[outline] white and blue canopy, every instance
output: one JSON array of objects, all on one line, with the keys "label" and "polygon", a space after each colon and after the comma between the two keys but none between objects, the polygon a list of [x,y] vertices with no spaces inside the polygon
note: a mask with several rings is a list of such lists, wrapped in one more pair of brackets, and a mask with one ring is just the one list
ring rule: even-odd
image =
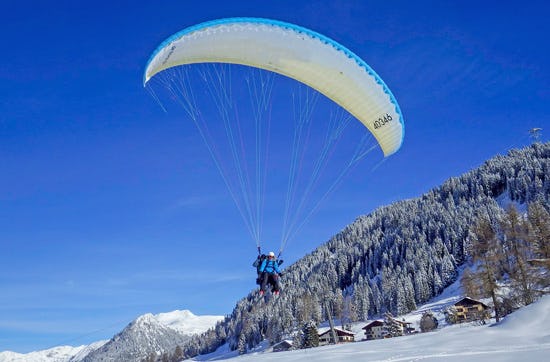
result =
[{"label": "white and blue canopy", "polygon": [[385,156],[395,153],[401,146],[404,135],[404,124],[399,105],[389,89],[378,75],[360,58],[342,45],[327,37],[303,27],[279,21],[259,18],[229,18],[202,23],[183,30],[171,36],[156,49],[147,64],[144,76],[144,85],[156,74],[166,69],[184,64],[205,63],[231,63],[260,68],[281,74],[306,84],[326,96],[345,109],[366,126],[377,140]]}]

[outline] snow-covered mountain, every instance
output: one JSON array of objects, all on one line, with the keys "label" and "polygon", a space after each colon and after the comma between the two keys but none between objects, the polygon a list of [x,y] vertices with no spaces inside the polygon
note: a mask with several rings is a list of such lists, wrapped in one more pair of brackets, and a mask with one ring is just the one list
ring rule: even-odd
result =
[{"label": "snow-covered mountain", "polygon": [[157,315],[147,314],[140,317],[131,323],[122,331],[101,347],[85,356],[81,361],[85,362],[100,361],[138,361],[151,356],[157,356],[163,354],[174,354],[178,345],[180,346],[189,339],[192,335],[204,332],[224,318],[217,316],[196,316],[187,311],[176,311],[169,313],[162,313]]},{"label": "snow-covered mountain", "polygon": [[218,321],[222,320],[223,316],[197,316],[188,310],[176,311],[154,315],[149,313],[141,316],[132,322],[123,330],[108,341],[100,341],[87,346],[81,346],[77,347],[65,346],[56,347],[51,349],[23,354],[6,351],[0,353],[0,362],[66,362],[95,361],[138,361],[146,358],[151,355],[175,352],[176,346],[183,343],[193,335],[204,332],[213,327]]},{"label": "snow-covered mountain", "polygon": [[151,314],[147,314],[140,317],[131,323],[122,331],[116,335],[108,342],[98,349],[90,353],[81,360],[84,361],[137,361],[146,357],[151,354],[155,355],[161,353],[173,352],[177,345],[185,342],[190,337],[170,327],[166,326],[161,323]]},{"label": "snow-covered mountain", "polygon": [[67,361],[88,347],[86,346],[73,347],[69,346],[58,346],[50,349],[22,354],[9,351],[0,352],[0,362],[42,362],[63,361]]},{"label": "snow-covered mountain", "polygon": [[45,350],[32,352],[24,354],[12,352],[10,351],[0,352],[0,362],[63,362],[71,360],[74,361],[79,361],[92,351],[96,350],[109,341],[103,340],[88,345],[84,345],[76,347],[68,346],[60,346]]}]

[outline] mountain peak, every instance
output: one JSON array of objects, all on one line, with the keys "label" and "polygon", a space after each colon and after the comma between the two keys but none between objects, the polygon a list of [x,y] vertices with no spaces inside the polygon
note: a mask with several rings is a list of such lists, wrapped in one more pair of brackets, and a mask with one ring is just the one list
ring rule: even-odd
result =
[{"label": "mountain peak", "polygon": [[158,355],[165,353],[172,353],[176,346],[184,344],[193,334],[202,333],[215,326],[217,322],[224,318],[220,316],[197,316],[188,310],[176,310],[172,312],[156,314],[149,313],[142,315],[129,324],[123,331],[116,335],[106,344],[84,357],[82,361],[111,360],[138,360],[146,357],[152,353]]},{"label": "mountain peak", "polygon": [[171,328],[183,334],[190,335],[205,332],[210,328],[214,327],[217,322],[223,320],[223,316],[212,316],[206,315],[198,316],[187,310],[177,310],[170,312],[157,314],[152,316],[156,321],[164,326]]}]

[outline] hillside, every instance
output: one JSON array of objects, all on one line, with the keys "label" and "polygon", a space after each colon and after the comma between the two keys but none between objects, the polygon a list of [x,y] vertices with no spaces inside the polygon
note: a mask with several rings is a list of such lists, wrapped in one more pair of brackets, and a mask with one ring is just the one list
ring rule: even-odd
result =
[{"label": "hillside", "polygon": [[490,361],[546,361],[550,350],[550,332],[548,328],[550,321],[550,296],[545,296],[537,302],[510,314],[502,323],[482,326],[462,325],[447,327],[435,332],[412,335],[388,339],[367,341],[356,343],[326,346],[313,349],[274,353],[265,352],[253,353],[235,358],[220,353],[199,357],[198,361],[220,360],[233,361],[300,361],[309,360],[321,362],[328,361],[455,361],[485,362]]},{"label": "hillside", "polygon": [[457,278],[457,269],[467,258],[466,248],[471,224],[480,215],[496,215],[502,212],[501,200],[523,204],[538,200],[547,205],[550,198],[550,143],[538,144],[519,150],[513,150],[504,156],[496,156],[478,168],[458,177],[451,178],[442,185],[417,198],[398,202],[381,208],[368,215],[360,217],[326,243],[285,270],[283,282],[286,286],[280,298],[270,304],[269,309],[259,305],[256,295],[252,293],[238,302],[233,312],[213,330],[184,344],[185,356],[208,353],[227,342],[231,349],[238,349],[239,337],[249,350],[265,339],[275,342],[305,321],[311,319],[320,322],[326,320],[323,304],[327,301],[332,305],[352,304],[356,313],[351,319],[365,320],[389,311],[396,315],[405,314],[438,294]]}]

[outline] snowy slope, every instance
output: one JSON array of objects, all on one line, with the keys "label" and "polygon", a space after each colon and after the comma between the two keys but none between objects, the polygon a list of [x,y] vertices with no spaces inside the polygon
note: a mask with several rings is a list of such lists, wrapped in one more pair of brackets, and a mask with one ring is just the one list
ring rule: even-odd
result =
[{"label": "snowy slope", "polygon": [[268,350],[237,357],[235,352],[230,352],[223,348],[213,354],[196,358],[197,361],[204,361],[225,359],[240,361],[304,361],[309,360],[318,362],[333,361],[459,361],[485,362],[492,361],[526,361],[533,362],[549,360],[550,352],[550,294],[537,302],[521,309],[505,318],[501,323],[483,326],[463,325],[449,326],[433,332],[388,339],[320,347],[306,350],[273,353]]},{"label": "snowy slope", "polygon": [[66,361],[86,347],[86,346],[75,347],[65,346],[61,346],[59,347],[51,348],[51,349],[23,354],[7,351],[0,353],[0,362],[48,362],[60,360],[61,361]]},{"label": "snowy slope", "polygon": [[223,317],[217,316],[210,316],[206,315],[202,316],[197,316],[188,310],[177,310],[169,313],[161,313],[153,316],[157,321],[163,325],[171,328],[183,334],[190,335],[201,333],[216,325],[214,324],[223,319]]},{"label": "snowy slope", "polygon": [[[108,340],[104,340],[104,341],[95,342],[87,346],[85,346],[67,360],[71,361],[80,361],[87,355],[96,350],[100,348],[108,342]],[[60,359],[56,359],[57,362]]]},{"label": "snowy slope", "polygon": [[0,362],[54,362],[68,361],[72,358],[78,358],[74,360],[79,360],[92,351],[99,348],[107,342],[106,340],[90,344],[76,347],[66,346],[61,346],[41,351],[31,352],[26,354],[22,354],[8,351],[0,352]]},{"label": "snowy slope", "polygon": [[77,362],[104,358],[123,361],[130,356],[140,360],[139,356],[161,352],[171,351],[178,343],[182,343],[192,335],[203,332],[214,326],[218,321],[222,320],[223,316],[197,316],[187,310],[177,310],[172,312],[154,315],[148,314],[141,316],[131,323],[122,331],[110,340],[97,342],[87,346],[72,347],[68,346],[62,346],[40,351],[23,354],[8,351],[0,352],[0,362]]}]

